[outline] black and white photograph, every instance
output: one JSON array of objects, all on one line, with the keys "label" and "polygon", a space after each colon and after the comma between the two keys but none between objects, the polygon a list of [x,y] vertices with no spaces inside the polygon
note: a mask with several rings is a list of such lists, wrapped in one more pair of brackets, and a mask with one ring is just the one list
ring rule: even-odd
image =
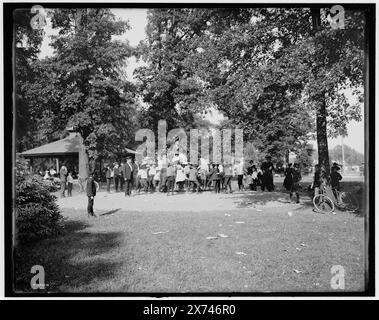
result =
[{"label": "black and white photograph", "polygon": [[[313,3],[139,3],[3,2],[4,60],[4,106],[3,110],[5,182],[5,233],[7,258],[6,291],[10,296],[140,296],[173,296],[358,295],[373,295],[374,237],[374,184],[375,4]],[[214,311],[233,315],[232,306],[225,306]],[[146,313],[154,314],[153,305]]]}]

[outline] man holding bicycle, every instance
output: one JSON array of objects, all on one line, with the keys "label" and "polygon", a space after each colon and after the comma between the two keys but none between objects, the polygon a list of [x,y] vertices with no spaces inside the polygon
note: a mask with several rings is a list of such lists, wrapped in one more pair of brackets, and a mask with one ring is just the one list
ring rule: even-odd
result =
[{"label": "man holding bicycle", "polygon": [[338,203],[339,201],[338,193],[340,190],[340,185],[339,181],[342,180],[342,176],[341,175],[338,171],[340,170],[340,166],[335,162],[334,162],[331,168],[331,174],[330,179],[331,177],[331,187],[334,195],[337,200]]}]

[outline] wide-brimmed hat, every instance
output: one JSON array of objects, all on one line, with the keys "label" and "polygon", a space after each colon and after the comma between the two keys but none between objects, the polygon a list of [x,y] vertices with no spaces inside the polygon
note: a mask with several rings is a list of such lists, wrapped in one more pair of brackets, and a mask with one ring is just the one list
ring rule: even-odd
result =
[{"label": "wide-brimmed hat", "polygon": [[340,165],[335,162],[334,162],[332,166],[332,168],[333,168],[338,171],[339,170],[342,168],[340,166],[342,165]]}]

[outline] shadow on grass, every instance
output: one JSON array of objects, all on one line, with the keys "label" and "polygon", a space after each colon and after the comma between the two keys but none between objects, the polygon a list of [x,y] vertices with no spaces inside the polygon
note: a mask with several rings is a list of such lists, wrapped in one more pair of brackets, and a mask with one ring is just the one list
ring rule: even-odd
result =
[{"label": "shadow on grass", "polygon": [[[282,204],[290,204],[289,192],[283,186],[276,184],[275,186],[275,190],[270,192],[266,191],[262,191],[258,187],[257,191],[248,191],[237,196],[235,202],[237,208],[248,208],[253,207],[256,205],[265,205],[269,202],[276,202],[279,206]],[[341,190],[348,192],[354,195],[359,204],[359,209],[355,211],[348,212],[360,217],[365,216],[364,203],[364,191],[363,182],[348,182],[341,183]],[[303,182],[299,191],[301,202],[301,207],[294,210],[299,210],[306,207],[313,209],[313,192],[308,189],[310,183]],[[340,211],[342,209],[338,208],[336,209]]]},{"label": "shadow on grass", "polygon": [[96,232],[85,231],[88,227],[87,223],[80,221],[65,221],[64,234],[53,238],[46,239],[30,244],[19,246],[15,249],[14,269],[15,273],[15,293],[39,293],[31,289],[30,280],[35,275],[30,272],[33,265],[42,265],[45,271],[45,282],[47,286],[45,290],[39,290],[40,293],[46,292],[77,291],[86,290],[82,288],[89,285],[94,281],[105,281],[112,278],[122,262],[109,261],[112,259],[106,259],[106,254],[119,246],[121,238],[121,233],[115,232],[100,233]]},{"label": "shadow on grass", "polygon": [[[278,205],[283,204],[289,204],[290,202],[289,195],[289,191],[287,191],[282,187],[276,183],[275,190],[270,192],[268,191],[261,191],[260,187],[255,191],[248,190],[243,193],[239,193],[234,203],[236,204],[237,208],[246,208],[253,207],[256,205],[265,205],[270,202],[277,202]],[[302,197],[303,192],[300,192]]]},{"label": "shadow on grass", "polygon": [[120,208],[116,209],[114,209],[104,213],[100,214],[100,216],[111,215],[119,211],[120,210],[122,209]]}]

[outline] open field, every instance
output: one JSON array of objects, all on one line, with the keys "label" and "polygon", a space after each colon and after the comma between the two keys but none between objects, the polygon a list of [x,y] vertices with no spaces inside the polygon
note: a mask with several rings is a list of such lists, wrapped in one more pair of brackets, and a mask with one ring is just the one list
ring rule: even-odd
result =
[{"label": "open field", "polygon": [[311,292],[334,291],[330,286],[332,265],[342,265],[345,270],[345,291],[362,291],[364,287],[364,218],[360,215],[338,211],[336,215],[326,215],[315,213],[307,193],[302,194],[300,204],[289,203],[287,194],[280,192],[278,186],[276,193],[251,192],[226,194],[216,194],[208,192],[201,194],[179,194],[172,196],[161,194],[142,194],[128,199],[121,193],[100,192],[95,200],[95,212],[98,218],[86,218],[86,197],[82,194],[69,198],[59,199],[59,204],[66,219],[66,229],[63,235],[18,248],[16,259],[17,290],[30,292],[30,267],[38,264],[45,267],[47,292],[127,292],[131,293],[168,292],[297,292],[304,291]]}]

